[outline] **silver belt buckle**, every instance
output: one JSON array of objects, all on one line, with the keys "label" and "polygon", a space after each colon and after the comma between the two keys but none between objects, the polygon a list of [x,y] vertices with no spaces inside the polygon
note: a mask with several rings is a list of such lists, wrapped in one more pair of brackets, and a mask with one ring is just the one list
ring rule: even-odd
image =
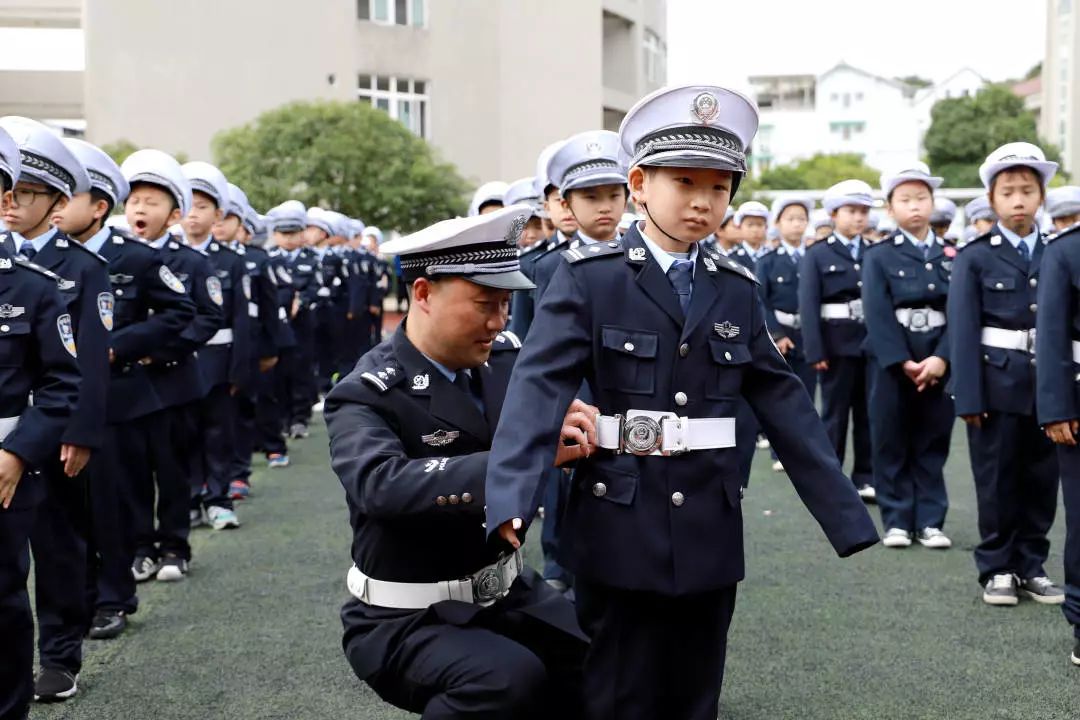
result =
[{"label": "silver belt buckle", "polygon": [[511,562],[515,562],[519,573],[521,568],[521,559],[518,551],[498,559],[495,565],[484,569],[471,577],[471,581],[474,603],[479,604],[491,603],[502,597],[510,590],[505,581],[502,570]]},{"label": "silver belt buckle", "polygon": [[618,415],[620,445],[617,454],[629,453],[638,456],[646,456],[659,455],[667,456],[681,454],[686,448],[676,448],[670,451],[663,451],[664,439],[663,422],[669,419],[678,423],[680,419],[674,413],[657,413],[649,414],[638,414],[627,416]]},{"label": "silver belt buckle", "polygon": [[857,299],[849,302],[848,305],[852,319],[853,319],[859,322],[864,322],[864,313],[862,299]]},{"label": "silver belt buckle", "polygon": [[927,332],[931,329],[929,321],[929,311],[925,309],[912,309],[908,325],[908,329],[914,332]]}]

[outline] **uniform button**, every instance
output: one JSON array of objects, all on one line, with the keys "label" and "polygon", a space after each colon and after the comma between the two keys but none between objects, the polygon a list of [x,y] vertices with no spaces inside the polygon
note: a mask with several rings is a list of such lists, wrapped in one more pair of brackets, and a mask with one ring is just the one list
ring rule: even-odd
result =
[{"label": "uniform button", "polygon": [[681,407],[686,405],[688,401],[687,395],[683,392],[677,392],[674,397],[675,404]]},{"label": "uniform button", "polygon": [[1029,309],[1032,313],[1037,312],[1037,304],[1032,303],[1029,307]]},{"label": "uniform button", "polygon": [[685,501],[685,496],[680,492],[674,492],[671,497],[672,504],[676,507],[682,507]]},{"label": "uniform button", "polygon": [[603,483],[595,483],[592,488],[593,495],[599,498],[605,496],[607,492],[607,486]]},{"label": "uniform button", "polygon": [[831,265],[829,268],[830,273],[831,272],[835,272],[836,271],[836,267],[835,265]]},{"label": "uniform button", "polygon": [[856,271],[860,271],[861,269],[861,265],[857,263],[853,266]]},{"label": "uniform button", "polygon": [[1036,287],[1038,283],[1038,282],[1037,278],[1031,278],[1029,281],[1029,285],[1032,287]]},{"label": "uniform button", "polygon": [[0,332],[7,332],[10,330],[10,326],[9,326],[5,324],[4,325],[0,325]]},{"label": "uniform button", "polygon": [[1030,364],[1033,366],[1036,365],[1036,358],[1034,357],[1033,356],[1030,360]]},{"label": "uniform button", "polygon": [[731,361],[732,360],[732,356],[730,352],[726,352],[725,351],[724,356],[727,361]]},{"label": "uniform button", "polygon": [[928,290],[933,291],[936,289],[936,285],[934,283],[930,283],[929,285],[928,283]]},{"label": "uniform button", "polygon": [[115,295],[119,297],[119,296],[123,296],[123,289],[116,289],[114,292]]},{"label": "uniform button", "polygon": [[469,493],[463,493],[461,496],[461,501],[466,504],[471,504],[473,501],[473,496]]},{"label": "uniform button", "polygon": [[899,277],[905,277],[905,272],[904,270],[900,270],[898,273]]},{"label": "uniform button", "polygon": [[636,349],[634,344],[630,342],[626,342],[623,347],[628,352],[632,352]]},{"label": "uniform button", "polygon": [[862,281],[860,280],[861,281],[857,281],[857,287],[861,288],[863,285]]},{"label": "uniform button", "polygon": [[679,355],[684,358],[688,356],[690,347],[685,343],[680,346],[679,351]]},{"label": "uniform button", "polygon": [[777,282],[779,283],[783,283],[784,282],[784,278],[781,276],[777,278]]},{"label": "uniform button", "polygon": [[438,496],[436,499],[436,504],[440,506],[444,506],[448,504],[448,499],[444,496]]},{"label": "uniform button", "polygon": [[999,282],[995,284],[995,289],[999,289],[998,290],[1005,288],[1004,287],[1003,283]]},{"label": "uniform button", "polygon": [[932,270],[933,268],[933,264],[928,262],[928,263],[925,264],[925,269],[928,270]]},{"label": "uniform button", "polygon": [[460,504],[460,497],[457,495],[450,495],[448,499],[451,505],[456,505]]}]

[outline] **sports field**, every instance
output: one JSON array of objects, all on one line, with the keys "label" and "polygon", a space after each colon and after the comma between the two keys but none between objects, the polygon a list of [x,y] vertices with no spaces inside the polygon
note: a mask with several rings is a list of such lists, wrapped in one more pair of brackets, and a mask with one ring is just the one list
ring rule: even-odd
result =
[{"label": "sports field", "polygon": [[[731,636],[721,718],[873,719],[995,720],[1009,718],[1052,720],[1080,717],[1080,670],[1067,661],[1073,637],[1058,608],[1023,601],[1017,608],[991,608],[980,603],[970,552],[976,540],[975,507],[962,430],[958,428],[947,472],[951,503],[948,530],[956,546],[950,551],[872,549],[846,561],[837,558],[783,476],[772,472],[766,452],[759,452],[745,502],[748,578],[741,586]],[[338,610],[344,599],[351,538],[342,490],[328,466],[326,432],[317,422],[310,438],[293,444],[291,469],[269,472],[261,465],[253,479],[254,496],[238,508],[244,528],[224,534],[202,529],[193,532],[195,558],[188,581],[176,584],[149,583],[140,587],[141,606],[125,636],[109,642],[89,641],[78,696],[68,704],[33,707],[31,719],[153,720],[310,718],[379,720],[414,717],[386,706],[353,676],[341,652]],[[1063,529],[1060,520],[1053,533],[1049,573],[1060,582]],[[537,561],[536,527],[527,546],[532,563]]]}]

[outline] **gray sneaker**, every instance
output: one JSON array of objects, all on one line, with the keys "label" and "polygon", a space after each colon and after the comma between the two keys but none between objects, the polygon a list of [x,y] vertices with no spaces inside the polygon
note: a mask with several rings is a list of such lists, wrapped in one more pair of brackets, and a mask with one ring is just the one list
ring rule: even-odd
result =
[{"label": "gray sneaker", "polygon": [[1001,606],[1016,606],[1019,601],[1017,592],[1016,579],[1011,573],[1001,573],[993,576],[986,584],[984,588],[983,601],[987,604]]},{"label": "gray sneaker", "polygon": [[1020,580],[1020,589],[1030,598],[1041,604],[1056,605],[1065,604],[1065,592],[1048,578],[1044,576]]}]

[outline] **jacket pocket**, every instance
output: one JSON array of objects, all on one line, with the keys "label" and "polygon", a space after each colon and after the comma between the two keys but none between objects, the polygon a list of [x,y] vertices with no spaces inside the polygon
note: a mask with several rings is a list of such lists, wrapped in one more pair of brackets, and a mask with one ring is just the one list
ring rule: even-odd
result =
[{"label": "jacket pocket", "polygon": [[598,373],[598,381],[602,389],[626,393],[651,395],[655,390],[656,358],[660,334],[650,331],[637,330],[613,326],[601,326],[602,358]]}]

